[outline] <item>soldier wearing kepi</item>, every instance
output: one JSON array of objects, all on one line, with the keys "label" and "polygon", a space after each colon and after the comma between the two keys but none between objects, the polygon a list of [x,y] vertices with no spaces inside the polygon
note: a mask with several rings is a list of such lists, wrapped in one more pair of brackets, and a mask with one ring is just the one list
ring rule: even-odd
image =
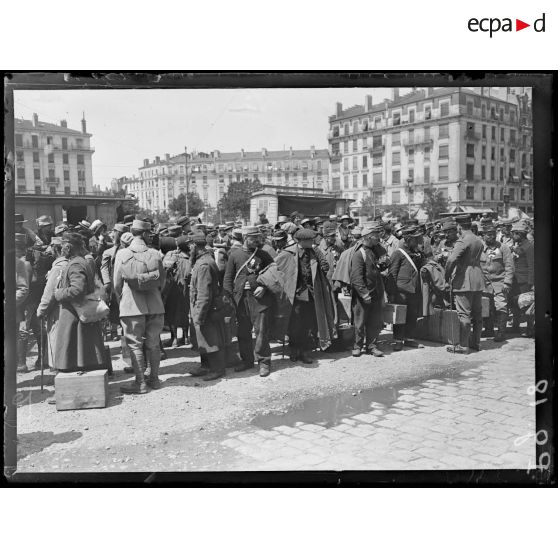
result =
[{"label": "soldier wearing kepi", "polygon": [[390,261],[389,272],[397,289],[395,297],[395,303],[407,305],[405,324],[394,324],[393,329],[394,338],[399,341],[399,347],[402,340],[405,346],[416,348],[421,346],[414,340],[417,319],[420,313],[422,300],[421,295],[421,287],[419,271],[424,260],[418,249],[422,236],[418,228],[414,226],[407,226],[402,229],[403,237],[403,242],[393,254]]},{"label": "soldier wearing kepi", "polygon": [[[120,299],[120,316],[127,345],[131,352],[131,360],[136,378],[130,385],[121,387],[122,393],[131,393],[142,394],[147,392],[147,383],[156,390],[160,385],[158,374],[161,355],[159,345],[159,341],[164,322],[164,308],[161,293],[165,283],[165,274],[161,257],[158,251],[147,246],[151,229],[150,223],[139,220],[134,220],[130,229],[134,238],[129,247],[119,250],[115,259],[114,276],[114,289]],[[149,380],[145,378],[146,363],[143,350],[144,344],[151,369]]]},{"label": "soldier wearing kepi", "polygon": [[[514,264],[512,252],[507,245],[496,241],[496,230],[493,224],[483,225],[484,241],[484,247],[480,261],[486,282],[485,295],[490,299],[490,316],[487,320],[487,336],[494,335],[494,342],[500,342],[504,340],[508,313],[508,295],[513,284],[514,270]],[[494,326],[496,326],[496,333],[494,334]]]},{"label": "soldier wearing kepi", "polygon": [[[235,368],[236,373],[253,368],[255,357],[259,365],[260,376],[264,377],[270,375],[271,353],[269,341],[270,325],[270,314],[274,301],[273,295],[257,283],[258,274],[273,262],[272,258],[266,251],[262,250],[263,239],[257,226],[248,226],[243,230],[244,243],[242,248],[231,250],[224,277],[224,290],[228,297],[235,302],[238,325],[238,344],[242,363]],[[252,339],[252,328],[256,337],[254,346]]]},{"label": "soldier wearing kepi", "polygon": [[362,231],[362,246],[354,251],[351,261],[350,277],[352,290],[352,308],[355,331],[355,343],[352,353],[354,357],[359,357],[364,348],[368,353],[381,358],[384,353],[378,349],[377,344],[378,337],[383,327],[382,309],[384,292],[383,281],[374,253],[374,249],[380,242],[380,236],[383,230],[382,226],[376,222],[364,224]]},{"label": "soldier wearing kepi", "polygon": [[482,240],[471,231],[471,217],[466,214],[457,218],[461,236],[456,242],[446,264],[445,276],[455,296],[455,304],[460,323],[460,344],[446,347],[449,352],[468,354],[471,349],[476,351],[480,350],[480,341],[482,326],[482,293],[485,287],[485,282],[480,262],[484,247]]},{"label": "soldier wearing kepi", "polygon": [[219,281],[219,270],[206,244],[206,236],[200,231],[193,235],[194,248],[192,255],[193,267],[190,286],[190,304],[192,320],[195,330],[198,348],[200,355],[207,363],[209,370],[206,374],[204,369],[199,375],[204,375],[204,381],[210,381],[224,376],[226,372],[224,317],[222,296]]}]

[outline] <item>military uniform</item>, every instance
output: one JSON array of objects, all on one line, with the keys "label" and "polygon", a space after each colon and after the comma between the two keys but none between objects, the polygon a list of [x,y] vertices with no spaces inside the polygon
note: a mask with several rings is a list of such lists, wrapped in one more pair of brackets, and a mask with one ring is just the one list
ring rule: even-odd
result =
[{"label": "military uniform", "polygon": [[[146,368],[146,364],[143,351],[144,345],[151,367],[151,382],[156,386],[158,379],[158,372],[160,360],[159,338],[164,322],[164,308],[161,293],[165,283],[165,273],[160,255],[155,249],[148,248],[142,237],[134,237],[129,247],[119,250],[116,256],[114,270],[114,288],[120,299],[119,312],[125,338],[131,353],[132,366],[136,375],[136,386],[132,386],[131,390],[136,389],[141,393],[145,392],[145,382],[144,375]],[[157,269],[159,276],[159,287],[148,291],[134,290],[122,277],[122,265],[136,253],[141,253],[149,251],[152,261],[157,262]],[[134,221],[132,229],[142,228],[148,230],[145,223]]]},{"label": "military uniform", "polygon": [[486,284],[484,295],[488,297],[490,302],[490,317],[487,321],[487,330],[491,335],[495,324],[497,329],[496,341],[503,340],[508,314],[508,293],[512,287],[514,274],[514,265],[512,252],[506,244],[495,241],[493,245],[488,245],[485,241],[483,251],[480,260],[480,264],[484,274]]},{"label": "military uniform", "polygon": [[[480,264],[480,260],[484,247],[482,240],[475,235],[470,229],[464,229],[461,238],[458,238],[452,251],[448,258],[446,266],[446,280],[451,283],[455,299],[456,308],[460,323],[460,348],[450,348],[458,352],[467,352],[469,348],[479,351],[482,326],[482,293],[485,287],[484,277]],[[471,325],[472,327],[472,339],[471,336]]]}]

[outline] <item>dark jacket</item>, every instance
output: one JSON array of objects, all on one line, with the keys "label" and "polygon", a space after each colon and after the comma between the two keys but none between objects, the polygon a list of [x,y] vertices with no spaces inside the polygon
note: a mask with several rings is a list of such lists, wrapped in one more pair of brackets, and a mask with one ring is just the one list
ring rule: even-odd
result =
[{"label": "dark jacket", "polygon": [[515,277],[518,283],[526,283],[532,285],[534,284],[534,243],[526,239],[522,243],[513,247],[513,252],[515,255]]},{"label": "dark jacket", "polygon": [[221,289],[219,283],[219,270],[215,261],[208,251],[197,258],[192,271],[190,286],[190,303],[192,320],[195,328],[198,346],[200,353],[211,353],[216,352],[224,348],[224,323],[222,309]]},{"label": "dark jacket", "polygon": [[462,236],[456,241],[453,249],[447,260],[445,274],[447,279],[451,284],[454,292],[474,292],[483,291],[485,287],[485,282],[482,270],[480,266],[480,260],[484,245],[481,239],[474,234],[471,230],[464,230]]},{"label": "dark jacket", "polygon": [[[384,290],[382,277],[376,263],[376,258],[372,249],[361,246],[352,254],[350,269],[350,278],[353,295],[355,295],[362,299],[370,297],[373,303],[383,300]],[[365,257],[363,257],[363,250]]]},{"label": "dark jacket", "polygon": [[[255,251],[247,250],[244,247],[230,251],[223,282],[223,288],[226,294],[234,300],[235,304],[239,304],[245,289],[245,284],[248,280],[253,293],[259,285],[256,280],[259,272],[266,268],[269,264],[273,263],[273,259],[266,251],[259,249]],[[254,299],[259,312],[270,307],[274,302],[273,297],[270,292],[266,292],[258,299]],[[249,259],[249,264],[242,267]],[[237,272],[241,269],[240,273]]]},{"label": "dark jacket", "polygon": [[55,299],[61,303],[54,350],[54,358],[57,369],[70,372],[82,369],[98,369],[103,367],[105,363],[105,353],[100,322],[85,324],[80,321],[72,305],[72,301],[78,301],[88,294],[92,293],[95,288],[94,278],[90,266],[83,257],[73,257],[62,272],[60,287],[55,293]]},{"label": "dark jacket", "polygon": [[514,262],[513,255],[509,247],[497,241],[491,246],[485,245],[481,257],[481,267],[483,271],[487,285],[496,285],[502,283],[510,287],[512,286],[514,274]]},{"label": "dark jacket", "polygon": [[[398,291],[409,294],[418,294],[421,290],[420,281],[420,277],[419,273],[422,263],[420,254],[411,252],[405,243],[394,251],[391,257],[389,269],[389,273],[397,287]],[[415,269],[401,250],[404,250],[407,255],[411,258],[415,265]]]},{"label": "dark jacket", "polygon": [[25,318],[24,314],[25,306],[29,293],[29,283],[32,272],[30,263],[20,258],[16,258],[16,320],[18,323],[24,320]]}]

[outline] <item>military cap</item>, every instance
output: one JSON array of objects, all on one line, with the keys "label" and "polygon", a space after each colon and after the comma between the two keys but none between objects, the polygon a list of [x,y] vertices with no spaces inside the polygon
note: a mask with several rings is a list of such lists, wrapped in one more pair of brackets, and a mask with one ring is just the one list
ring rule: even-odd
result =
[{"label": "military cap", "polygon": [[526,223],[520,221],[515,223],[514,223],[511,229],[511,232],[518,232],[525,233],[525,234],[530,231]]},{"label": "military cap", "polygon": [[130,232],[126,232],[124,233],[123,233],[120,239],[120,241],[121,245],[125,246],[129,246],[133,240],[134,238],[133,234]]},{"label": "military cap", "polygon": [[469,214],[460,214],[455,216],[455,219],[458,224],[462,224],[471,223],[471,215]]},{"label": "military cap", "polygon": [[23,233],[15,233],[15,244],[16,246],[25,247],[26,245],[26,235]]},{"label": "military cap", "polygon": [[331,236],[335,236],[337,232],[335,225],[330,222],[326,222],[329,224],[324,224],[323,231],[323,236],[327,237]]},{"label": "military cap", "polygon": [[495,233],[496,232],[496,228],[492,222],[489,222],[481,226],[481,228],[479,228],[479,232],[485,232],[483,233],[493,232]]},{"label": "military cap", "polygon": [[51,217],[47,215],[43,215],[39,217],[36,220],[37,227],[42,227],[44,226],[53,225],[53,222]]},{"label": "military cap", "polygon": [[279,229],[274,231],[272,237],[273,240],[287,240],[288,236],[286,232],[282,230]]},{"label": "military cap", "polygon": [[317,232],[310,229],[301,228],[294,234],[294,238],[298,241],[303,240],[308,240],[313,239],[317,236]]},{"label": "military cap", "polygon": [[51,238],[50,244],[51,246],[58,245],[58,246],[62,245],[63,241],[64,240],[60,237],[55,236]]},{"label": "military cap", "polygon": [[225,222],[225,224],[227,228],[232,228],[230,229],[234,228],[235,224],[235,222],[233,221],[227,221],[229,222]]},{"label": "military cap", "polygon": [[81,234],[74,232],[65,232],[62,237],[63,241],[68,243],[77,248],[79,248],[83,247],[83,237]]},{"label": "military cap", "polygon": [[199,230],[192,235],[192,241],[197,245],[201,245],[205,246],[207,241],[206,239],[206,235],[203,231]]},{"label": "military cap", "polygon": [[187,224],[189,225],[190,223],[190,218],[187,216],[181,216],[176,220],[177,225],[183,226]]},{"label": "military cap", "polygon": [[241,241],[242,239],[242,229],[238,228],[232,230],[232,237],[236,240]]},{"label": "military cap", "polygon": [[183,234],[175,239],[175,243],[177,247],[183,250],[188,246],[189,242],[191,242],[191,238],[189,235],[185,235]]},{"label": "military cap", "polygon": [[372,221],[366,223],[362,225],[362,229],[361,233],[363,237],[364,236],[374,233],[379,233],[383,232],[383,225],[377,221]]},{"label": "military cap", "polygon": [[113,228],[114,231],[122,233],[129,231],[129,226],[122,223],[116,223]]},{"label": "military cap", "polygon": [[457,229],[457,223],[454,221],[445,221],[442,225],[442,230],[445,231],[455,229]]},{"label": "military cap", "polygon": [[137,230],[150,231],[151,229],[151,223],[145,220],[134,219],[132,223],[131,228],[133,230]]},{"label": "military cap", "polygon": [[418,219],[414,218],[410,218],[406,220],[406,224],[409,225],[419,225]]},{"label": "military cap", "polygon": [[26,218],[25,220],[22,214],[20,214],[16,213],[14,216],[14,222],[17,223],[22,223],[27,222]]},{"label": "military cap", "polygon": [[407,225],[402,229],[402,233],[404,237],[417,237],[421,236],[420,228],[414,225]]},{"label": "military cap", "polygon": [[169,227],[168,226],[168,231],[171,236],[174,235],[179,235],[182,231],[182,226],[181,226],[177,224]]},{"label": "military cap", "polygon": [[61,236],[64,232],[68,230],[68,225],[64,223],[57,225],[54,230],[55,237],[56,236]]},{"label": "military cap", "polygon": [[242,234],[245,236],[250,236],[259,235],[261,234],[260,229],[256,226],[247,226],[242,229]]}]

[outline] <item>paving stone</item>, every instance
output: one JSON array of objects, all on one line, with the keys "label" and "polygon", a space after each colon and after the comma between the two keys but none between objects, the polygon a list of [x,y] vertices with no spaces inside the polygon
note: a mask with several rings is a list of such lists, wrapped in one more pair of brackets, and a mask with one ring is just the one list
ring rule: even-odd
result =
[{"label": "paving stone", "polygon": [[325,428],[321,426],[319,426],[315,424],[306,424],[302,426],[301,425],[300,429],[312,432],[320,432],[324,430],[325,430]]},{"label": "paving stone", "polygon": [[286,434],[293,434],[299,431],[297,428],[290,427],[285,425],[281,425],[273,428],[274,431]]},{"label": "paving stone", "polygon": [[380,419],[378,417],[377,415],[369,414],[360,414],[354,416],[353,419],[362,422],[369,423],[373,423]]},{"label": "paving stone", "polygon": [[317,437],[316,433],[312,432],[304,431],[300,431],[295,434],[292,436],[305,440],[315,440]]}]

